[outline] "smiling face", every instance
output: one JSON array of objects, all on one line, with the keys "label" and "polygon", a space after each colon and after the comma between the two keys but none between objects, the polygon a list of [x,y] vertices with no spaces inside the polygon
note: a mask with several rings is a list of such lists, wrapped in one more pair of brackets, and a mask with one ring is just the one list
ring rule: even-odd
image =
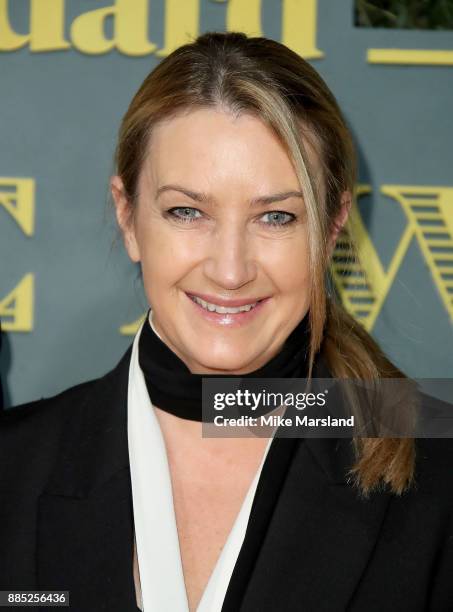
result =
[{"label": "smiling face", "polygon": [[[141,263],[145,292],[153,312],[153,324],[164,341],[194,373],[239,374],[254,371],[272,358],[308,310],[310,279],[308,248],[308,230],[304,203],[295,170],[282,144],[269,128],[258,118],[244,114],[238,117],[222,110],[202,109],[161,122],[154,128],[147,157],[141,170],[137,200],[132,217],[128,218],[128,204],[119,177],[112,178],[112,191],[128,254],[133,261]],[[223,301],[244,300],[247,305],[264,300],[246,313],[213,312],[194,302],[190,295],[201,296],[207,301],[220,305]]]}]

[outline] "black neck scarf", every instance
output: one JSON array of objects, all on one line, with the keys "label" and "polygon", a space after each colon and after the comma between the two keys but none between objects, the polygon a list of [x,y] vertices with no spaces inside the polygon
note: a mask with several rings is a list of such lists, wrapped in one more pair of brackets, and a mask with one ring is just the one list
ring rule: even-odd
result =
[{"label": "black neck scarf", "polygon": [[308,371],[309,327],[308,312],[289,335],[278,353],[261,367],[254,371],[243,374],[202,374],[192,373],[183,361],[163,342],[150,325],[148,313],[139,338],[138,354],[139,364],[144,374],[147,388],[152,404],[180,418],[202,422],[202,378],[306,378]]}]

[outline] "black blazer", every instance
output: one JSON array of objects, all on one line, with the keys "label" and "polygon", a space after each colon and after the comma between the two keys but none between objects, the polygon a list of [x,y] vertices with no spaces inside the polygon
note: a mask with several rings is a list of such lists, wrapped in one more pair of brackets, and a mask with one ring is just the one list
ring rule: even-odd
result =
[{"label": "black blazer", "polygon": [[[352,461],[350,439],[299,439],[275,438],[266,458],[243,544],[226,595],[222,612],[334,612],[346,610],[354,612],[445,612],[453,610],[453,445],[450,439],[417,439],[417,488],[399,497],[386,492],[375,493],[367,500],[362,500],[344,476]],[[115,369],[103,377],[72,388],[57,396],[8,410],[0,420],[0,589],[57,589],[70,591],[70,612],[137,612],[133,578],[133,516],[128,454],[126,401],[130,348]]]}]

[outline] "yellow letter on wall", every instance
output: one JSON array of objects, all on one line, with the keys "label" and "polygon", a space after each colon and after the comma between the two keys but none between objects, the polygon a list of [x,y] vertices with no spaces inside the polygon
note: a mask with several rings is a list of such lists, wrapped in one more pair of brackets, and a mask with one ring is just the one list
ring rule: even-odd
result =
[{"label": "yellow letter on wall", "polygon": [[229,0],[228,3],[226,17],[226,27],[227,31],[241,31],[250,36],[262,36],[261,11],[261,0],[248,0],[244,2],[244,0]]},{"label": "yellow letter on wall", "polygon": [[381,189],[383,193],[399,202],[407,216],[408,224],[417,240],[422,253],[440,297],[453,323],[453,188],[438,186],[423,186],[383,185]]},{"label": "yellow letter on wall", "polygon": [[155,52],[157,57],[165,57],[180,46],[195,39],[199,34],[200,0],[195,0],[166,0],[165,5],[164,47]]},{"label": "yellow letter on wall", "polygon": [[[317,0],[282,0],[283,11],[282,20],[282,43],[306,59],[315,59],[325,56],[316,46],[317,18]],[[262,0],[229,0],[227,9],[226,26],[227,31],[242,31],[252,36],[262,36]]]},{"label": "yellow letter on wall", "polygon": [[27,274],[19,283],[4,299],[0,301],[0,315],[2,322],[2,330],[12,332],[27,332],[32,331],[33,327],[34,295],[34,279],[33,274]]},{"label": "yellow letter on wall", "polygon": [[146,312],[145,314],[141,316],[136,320],[133,322],[128,324],[122,325],[119,329],[121,335],[135,335],[137,332],[140,326],[145,319],[146,317]]},{"label": "yellow letter on wall", "polygon": [[403,49],[384,48],[380,49],[367,49],[367,59],[368,63],[379,64],[420,65],[426,65],[449,66],[453,66],[453,51],[449,49],[444,50],[436,49]]},{"label": "yellow letter on wall", "polygon": [[[332,275],[345,307],[354,316],[370,331],[375,323],[406,254],[412,238],[416,238],[425,261],[430,270],[432,278],[446,309],[453,322],[453,188],[397,185],[384,185],[380,189],[381,193],[391,198],[401,206],[407,217],[407,223],[387,268],[383,266],[355,202],[348,222],[349,228],[358,250],[358,259],[345,234],[338,240],[332,263]],[[360,185],[356,188],[358,197],[371,191],[370,186]]]},{"label": "yellow letter on wall", "polygon": [[15,220],[26,236],[33,236],[34,226],[35,196],[35,180],[27,178],[13,178],[5,177],[0,179],[0,203]]},{"label": "yellow letter on wall", "polygon": [[[89,54],[102,54],[116,48],[123,54],[131,56],[141,56],[152,53],[158,46],[148,40],[148,0],[116,0],[115,5],[90,11],[81,15],[74,20],[71,27],[71,35],[74,46],[81,52]],[[113,37],[109,40],[105,35],[104,28],[105,22],[108,17],[113,18]]]},{"label": "yellow letter on wall", "polygon": [[64,18],[65,0],[31,0],[30,5],[30,34],[22,35],[15,32],[12,28],[9,20],[8,11],[8,0],[0,0],[0,51],[14,51],[25,46],[29,43],[31,51],[40,52],[67,49],[70,47],[70,43],[64,39]]},{"label": "yellow letter on wall", "polygon": [[[332,260],[332,275],[346,310],[360,321],[368,331],[371,331],[378,316],[406,253],[413,234],[412,228],[407,226],[402,235],[388,267],[384,268],[367,229],[355,200],[347,223],[349,232],[357,248],[357,254],[343,233],[337,243]],[[372,188],[368,185],[358,185],[356,189],[357,198],[370,193]]]},{"label": "yellow letter on wall", "polygon": [[317,22],[317,0],[283,0],[282,37],[282,43],[286,45],[305,59],[315,59],[324,57],[324,53],[317,48],[316,44]]}]

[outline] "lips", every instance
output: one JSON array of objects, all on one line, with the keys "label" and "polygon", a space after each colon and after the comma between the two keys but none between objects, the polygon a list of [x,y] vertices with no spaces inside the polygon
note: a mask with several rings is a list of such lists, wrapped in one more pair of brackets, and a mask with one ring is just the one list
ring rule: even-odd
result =
[{"label": "lips", "polygon": [[[266,308],[270,298],[266,298],[258,300],[255,306],[249,310],[235,313],[220,313],[208,310],[198,303],[187,293],[186,294],[189,302],[194,310],[194,314],[199,317],[210,325],[219,326],[226,328],[235,328],[244,326],[249,324],[253,321],[261,316],[260,313]],[[250,302],[246,300],[245,304],[250,304]]]}]

